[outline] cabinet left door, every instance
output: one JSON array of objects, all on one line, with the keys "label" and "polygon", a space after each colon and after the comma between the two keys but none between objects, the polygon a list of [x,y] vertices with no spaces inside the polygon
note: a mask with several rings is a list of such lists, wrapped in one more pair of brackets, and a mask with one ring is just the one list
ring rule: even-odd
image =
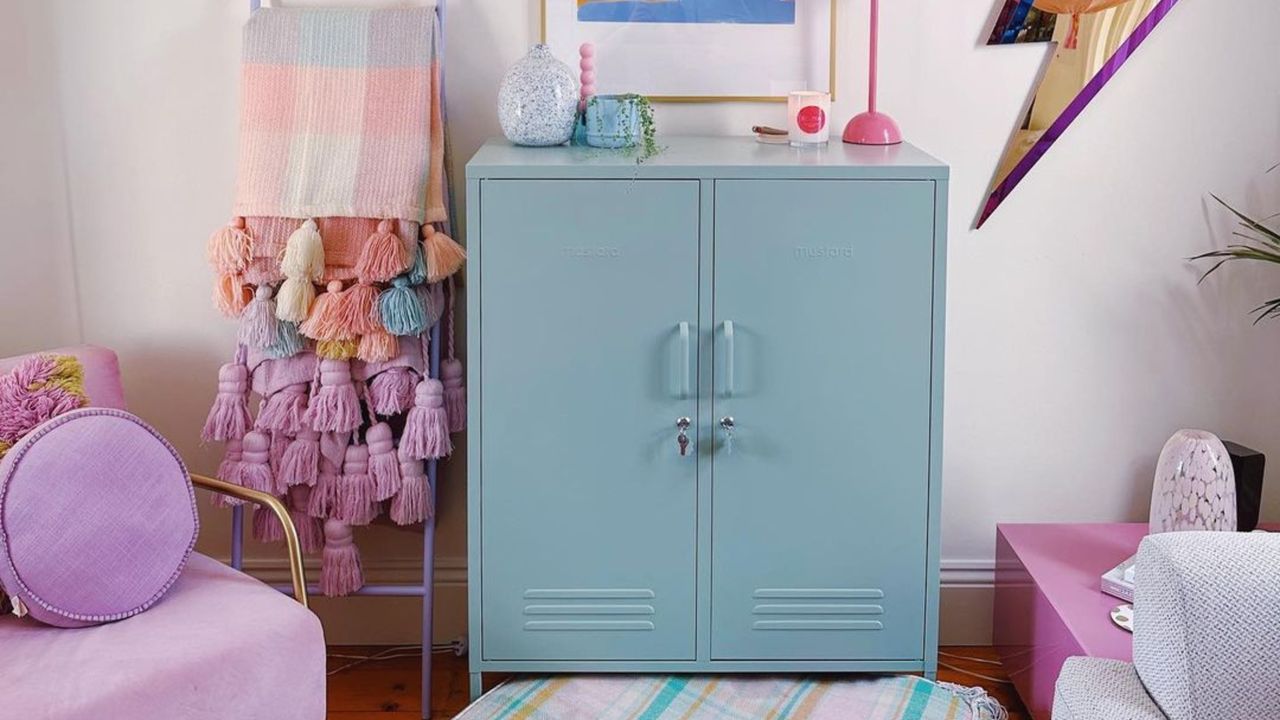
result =
[{"label": "cabinet left door", "polygon": [[[472,429],[471,442],[480,442],[481,467],[469,469],[472,481],[481,483],[479,513],[481,548],[482,651],[484,660],[691,660],[695,653],[699,181],[633,180],[484,180],[480,185],[480,211],[479,274],[480,319],[481,427]],[[690,417],[688,454],[679,452],[677,420]]]}]

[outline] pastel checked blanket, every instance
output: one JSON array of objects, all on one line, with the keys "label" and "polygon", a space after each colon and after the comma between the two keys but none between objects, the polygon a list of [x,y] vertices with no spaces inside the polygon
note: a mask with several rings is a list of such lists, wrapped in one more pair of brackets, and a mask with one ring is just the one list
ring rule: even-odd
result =
[{"label": "pastel checked blanket", "polygon": [[741,676],[602,676],[535,677],[510,681],[489,692],[457,716],[456,720],[1000,720],[1008,718],[1003,708],[979,688],[966,688],[910,676],[886,676],[857,679]]},{"label": "pastel checked blanket", "polygon": [[330,282],[356,280],[367,287],[389,282],[408,271],[421,254],[428,282],[437,282],[457,271],[466,256],[460,247],[433,225],[446,222],[443,112],[441,108],[436,13],[431,7],[389,9],[265,8],[256,11],[245,26],[242,66],[241,135],[233,218],[209,238],[208,257],[218,275],[214,301],[224,313],[238,318],[254,296],[254,287],[286,282],[274,291],[278,319],[301,325],[302,334],[317,340],[366,334],[367,327],[354,318],[337,328],[337,302],[327,304],[330,316],[303,325],[317,307],[315,282],[338,291],[351,289]]},{"label": "pastel checked blanket", "polygon": [[[225,481],[274,495],[287,503],[305,551],[322,553],[321,588],[326,595],[345,595],[361,588],[363,577],[352,530],[385,515],[398,525],[420,524],[432,513],[425,461],[441,459],[452,452],[451,434],[463,429],[466,414],[462,367],[452,352],[453,275],[466,259],[463,249],[445,234],[445,151],[436,10],[418,7],[389,9],[263,8],[254,12],[244,30],[240,151],[232,220],[209,237],[206,254],[216,274],[214,302],[221,311],[240,320],[236,361],[220,368],[217,393],[201,438],[225,444],[218,476]],[[430,377],[426,344],[430,329],[444,321],[448,351],[438,377]],[[285,529],[260,507],[253,515],[253,536],[263,542],[282,541]],[[260,397],[256,418],[249,408],[254,394]]]},{"label": "pastel checked blanket", "polygon": [[[239,216],[399,218],[418,222],[446,220],[442,191],[443,147],[432,141],[433,119],[437,37],[434,12],[426,7],[379,10],[326,8],[314,9],[266,8],[255,13],[246,26],[243,49],[241,139],[234,214]],[[426,191],[434,173],[431,198]]]}]

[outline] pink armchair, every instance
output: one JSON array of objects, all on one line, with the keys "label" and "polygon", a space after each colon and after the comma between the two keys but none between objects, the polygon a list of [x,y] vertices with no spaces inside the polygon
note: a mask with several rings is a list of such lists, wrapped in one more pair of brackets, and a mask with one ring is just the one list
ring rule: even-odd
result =
[{"label": "pink armchair", "polygon": [[[247,576],[198,553],[192,555],[180,579],[157,605],[134,617],[92,628],[62,629],[41,625],[28,618],[0,616],[0,717],[53,719],[180,718],[186,720],[239,718],[319,720],[325,716],[325,643],[321,623],[309,610],[297,540],[285,508],[271,497],[193,474],[195,485],[263,503],[277,514],[286,528],[295,593],[292,599]],[[54,351],[78,356],[84,366],[86,391],[93,406],[125,408],[116,354],[102,347],[84,346]],[[5,372],[22,358],[0,359],[0,372]]]}]

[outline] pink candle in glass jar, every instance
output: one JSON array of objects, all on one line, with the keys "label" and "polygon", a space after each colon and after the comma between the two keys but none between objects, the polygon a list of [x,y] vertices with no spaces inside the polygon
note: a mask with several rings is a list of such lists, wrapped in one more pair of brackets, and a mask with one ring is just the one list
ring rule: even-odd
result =
[{"label": "pink candle in glass jar", "polygon": [[790,93],[788,99],[788,124],[790,145],[798,147],[813,146],[827,143],[830,136],[830,113],[831,99],[829,93],[812,91],[796,91]]}]

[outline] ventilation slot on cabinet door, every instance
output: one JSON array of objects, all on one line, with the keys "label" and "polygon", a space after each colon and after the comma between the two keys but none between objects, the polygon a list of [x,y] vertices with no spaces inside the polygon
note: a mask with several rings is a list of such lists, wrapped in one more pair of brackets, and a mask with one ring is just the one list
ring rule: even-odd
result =
[{"label": "ventilation slot on cabinet door", "polygon": [[652,589],[642,588],[620,589],[553,588],[549,589],[527,589],[522,596],[527,601],[522,611],[526,619],[522,629],[529,631],[655,631],[655,606],[650,602],[657,596]]},{"label": "ventilation slot on cabinet door", "polygon": [[785,630],[798,631],[880,631],[884,626],[880,620],[870,618],[884,614],[883,604],[851,601],[882,600],[885,592],[877,588],[764,588],[753,591],[752,599],[758,601],[753,607],[752,614],[758,618],[752,624],[752,630],[773,631]]}]

